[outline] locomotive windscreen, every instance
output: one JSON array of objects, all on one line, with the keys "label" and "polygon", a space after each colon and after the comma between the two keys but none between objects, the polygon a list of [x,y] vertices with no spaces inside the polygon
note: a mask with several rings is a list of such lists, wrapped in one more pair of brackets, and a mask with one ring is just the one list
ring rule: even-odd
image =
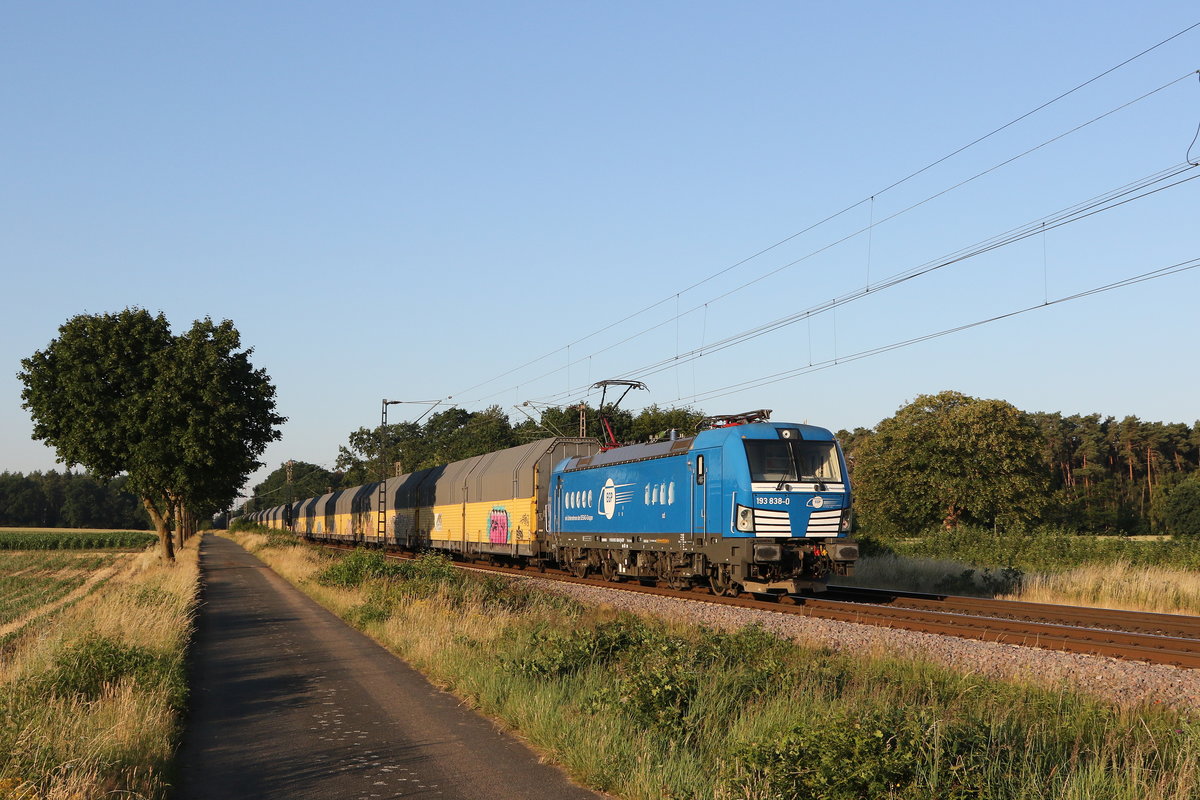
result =
[{"label": "locomotive windscreen", "polygon": [[835,442],[784,440],[746,440],[745,445],[752,481],[756,483],[765,482],[799,482],[810,480],[841,482],[842,478]]}]

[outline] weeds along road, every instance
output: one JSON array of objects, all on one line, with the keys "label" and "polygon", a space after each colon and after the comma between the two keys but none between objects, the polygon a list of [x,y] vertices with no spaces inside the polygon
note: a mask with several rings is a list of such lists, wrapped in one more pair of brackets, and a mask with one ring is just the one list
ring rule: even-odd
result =
[{"label": "weeds along road", "polygon": [[569,782],[562,772],[543,763],[524,745],[434,686],[397,658],[316,604],[231,540],[207,535],[200,546],[204,592],[191,668],[192,710],[180,757],[179,800],[246,798],[431,798],[560,800],[600,797]]}]

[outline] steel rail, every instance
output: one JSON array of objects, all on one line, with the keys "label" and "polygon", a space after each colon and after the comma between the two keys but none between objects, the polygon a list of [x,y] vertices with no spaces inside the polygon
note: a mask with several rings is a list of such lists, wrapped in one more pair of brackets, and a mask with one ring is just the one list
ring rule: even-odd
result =
[{"label": "steel rail", "polygon": [[1120,631],[1186,638],[1200,638],[1200,617],[1179,614],[1109,609],[1090,607],[960,596],[836,586],[831,586],[823,598],[919,609],[949,611],[964,614],[1092,627]]},{"label": "steel rail", "polygon": [[[1013,645],[1116,658],[1193,669],[1200,668],[1200,635],[1189,627],[1184,635],[1163,635],[1159,633],[1111,629],[1112,623],[1125,615],[1163,617],[1185,622],[1190,619],[1181,615],[1149,615],[1145,613],[935,595],[897,592],[877,593],[875,603],[789,595],[781,600],[764,600],[745,595],[732,598],[714,595],[700,587],[682,591],[644,584],[634,580],[607,581],[600,579],[578,578],[560,570],[517,568],[476,561],[455,561],[455,566],[467,570],[529,578],[534,577],[600,588],[788,614]],[[896,603],[922,601],[938,604],[950,601],[964,601],[963,608],[972,607],[974,614],[952,606],[947,610],[909,607],[879,601],[886,594]],[[1024,613],[1049,614],[1045,609],[1056,610],[1057,623],[991,614],[994,603],[1005,613],[1018,617]],[[385,557],[403,561],[412,557],[387,550]],[[318,543],[334,549],[356,549],[341,543]],[[1022,611],[1022,605],[1035,607],[1033,612]],[[1102,619],[1104,627],[1088,624]]]}]

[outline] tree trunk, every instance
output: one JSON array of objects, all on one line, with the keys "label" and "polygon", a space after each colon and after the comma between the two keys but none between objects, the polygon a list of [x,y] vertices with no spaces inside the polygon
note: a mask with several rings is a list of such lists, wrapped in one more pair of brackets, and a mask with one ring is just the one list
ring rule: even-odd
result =
[{"label": "tree trunk", "polygon": [[174,546],[171,538],[170,523],[170,514],[164,516],[153,501],[147,497],[143,497],[142,501],[156,529],[160,545],[160,556],[167,561],[174,561]]},{"label": "tree trunk", "polygon": [[947,508],[943,522],[944,529],[948,531],[957,527],[961,513],[956,504],[952,504]]},{"label": "tree trunk", "polygon": [[171,504],[174,511],[174,516],[175,524],[173,533],[175,546],[177,549],[182,547],[184,542],[183,535],[183,528],[185,517],[185,512],[181,503],[173,499]]}]

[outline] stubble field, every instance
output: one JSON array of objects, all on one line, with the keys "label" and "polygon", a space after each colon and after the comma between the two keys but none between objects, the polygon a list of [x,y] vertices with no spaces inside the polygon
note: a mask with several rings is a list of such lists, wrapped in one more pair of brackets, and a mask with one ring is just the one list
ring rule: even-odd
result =
[{"label": "stubble field", "polygon": [[179,716],[186,700],[185,649],[190,634],[197,593],[196,548],[191,543],[180,551],[176,564],[166,565],[144,543],[133,550],[129,539],[113,539],[129,532],[98,532],[100,539],[113,542],[108,550],[78,549],[78,541],[62,538],[95,533],[21,531],[16,534],[49,550],[0,550],[0,799],[13,800],[114,796],[165,797],[169,791],[171,759],[179,731]]}]

